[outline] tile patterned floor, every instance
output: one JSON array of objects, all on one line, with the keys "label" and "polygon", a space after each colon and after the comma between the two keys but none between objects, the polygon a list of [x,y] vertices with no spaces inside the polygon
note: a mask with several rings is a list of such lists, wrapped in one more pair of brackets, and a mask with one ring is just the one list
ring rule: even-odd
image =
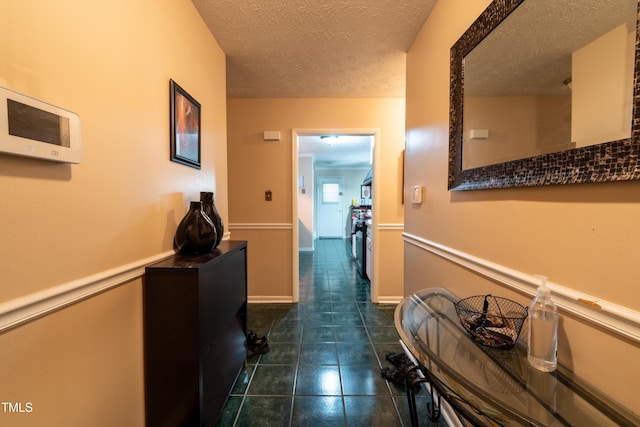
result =
[{"label": "tile patterned floor", "polygon": [[[218,426],[355,426],[410,426],[408,407],[404,387],[386,381],[380,374],[381,367],[391,366],[384,356],[389,352],[400,352],[399,339],[393,323],[394,305],[378,305],[370,302],[370,284],[359,276],[352,261],[347,241],[340,239],[322,239],[317,241],[315,252],[300,252],[300,302],[296,304],[250,304],[248,310],[248,328],[268,337],[270,346],[269,353],[251,358],[239,378],[218,422]],[[418,396],[421,422],[424,426],[445,426],[444,422],[430,423],[426,416],[427,397],[424,391]]]}]

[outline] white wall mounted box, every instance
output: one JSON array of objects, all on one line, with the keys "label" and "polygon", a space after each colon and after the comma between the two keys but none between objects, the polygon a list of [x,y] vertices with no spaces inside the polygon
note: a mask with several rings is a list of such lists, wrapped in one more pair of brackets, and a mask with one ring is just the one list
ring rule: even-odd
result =
[{"label": "white wall mounted box", "polygon": [[280,131],[264,131],[264,134],[263,139],[266,141],[280,141],[281,137],[280,135]]},{"label": "white wall mounted box", "polygon": [[470,131],[470,139],[487,139],[489,136],[489,130],[487,129],[473,129],[471,130]]},{"label": "white wall mounted box", "polygon": [[49,160],[60,162],[77,164],[81,162],[81,134],[80,119],[77,114],[2,87],[0,87],[0,152]]}]

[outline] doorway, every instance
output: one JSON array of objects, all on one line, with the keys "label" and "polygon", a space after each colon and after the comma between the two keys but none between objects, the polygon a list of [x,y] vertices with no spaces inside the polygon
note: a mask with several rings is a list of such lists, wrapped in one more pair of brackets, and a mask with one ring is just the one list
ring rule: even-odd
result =
[{"label": "doorway", "polygon": [[[360,202],[360,187],[367,172],[373,173],[375,183],[376,171],[376,161],[379,151],[378,145],[380,129],[292,129],[292,216],[292,239],[293,261],[292,266],[293,302],[299,302],[299,250],[305,251],[313,248],[303,248],[299,239],[305,240],[310,229],[315,230],[314,237],[328,237],[351,238],[351,229],[344,226],[350,216],[353,198]],[[346,140],[366,139],[369,147],[366,165],[359,165],[363,169],[362,176],[357,183],[357,192],[346,194],[345,190],[353,192],[353,184],[347,176],[342,177],[337,174],[327,180],[315,176],[315,168],[308,165],[321,163],[314,156],[323,157],[317,154],[307,152],[299,147],[312,139],[319,141],[323,137],[328,139],[328,135]],[[370,276],[371,298],[374,303],[378,301],[377,276],[374,260]],[[323,223],[313,221],[312,226],[300,216],[300,212],[308,214],[310,210],[315,217],[323,216],[339,218],[339,220],[328,220]],[[332,149],[344,150],[338,158],[341,161],[348,159],[350,155],[347,144],[336,144]],[[372,187],[370,204],[375,213],[376,207],[376,187],[374,183]],[[374,215],[371,231],[375,237],[377,220]],[[324,164],[320,169],[337,168],[337,166]],[[375,259],[376,250],[374,244],[372,258]],[[314,207],[308,208],[308,202],[313,203]],[[333,228],[329,228],[329,223],[333,223]]]}]

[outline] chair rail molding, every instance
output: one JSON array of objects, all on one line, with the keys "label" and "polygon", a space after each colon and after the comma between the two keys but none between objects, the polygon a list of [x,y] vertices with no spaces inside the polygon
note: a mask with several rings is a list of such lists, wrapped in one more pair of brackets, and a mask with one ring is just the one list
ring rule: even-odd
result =
[{"label": "chair rail molding", "polygon": [[[556,302],[560,309],[572,315],[636,342],[640,342],[640,312],[601,299],[552,282],[547,282]],[[492,262],[409,233],[403,232],[403,239],[406,243],[420,248],[485,277],[491,279],[519,292],[534,296],[539,283],[534,276]]]},{"label": "chair rail molding", "polygon": [[290,223],[231,223],[227,226],[231,230],[289,230],[293,229],[293,225]]},{"label": "chair rail molding", "polygon": [[379,223],[378,225],[378,229],[381,230],[404,230],[404,223]]},{"label": "chair rail molding", "polygon": [[147,265],[160,261],[174,254],[173,250],[162,253],[108,270],[17,298],[0,304],[0,333],[19,326],[28,322],[47,315],[70,305],[126,283],[143,276]]}]

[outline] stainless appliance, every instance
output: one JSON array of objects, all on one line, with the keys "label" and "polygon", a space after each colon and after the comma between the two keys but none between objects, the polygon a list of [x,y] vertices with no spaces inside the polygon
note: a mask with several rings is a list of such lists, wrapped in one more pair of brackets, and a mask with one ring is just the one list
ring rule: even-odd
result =
[{"label": "stainless appliance", "polygon": [[355,254],[354,259],[357,266],[357,269],[359,273],[363,278],[367,278],[366,269],[366,242],[367,224],[363,221],[359,221],[355,223],[353,236],[352,241],[353,246],[351,251]]}]

